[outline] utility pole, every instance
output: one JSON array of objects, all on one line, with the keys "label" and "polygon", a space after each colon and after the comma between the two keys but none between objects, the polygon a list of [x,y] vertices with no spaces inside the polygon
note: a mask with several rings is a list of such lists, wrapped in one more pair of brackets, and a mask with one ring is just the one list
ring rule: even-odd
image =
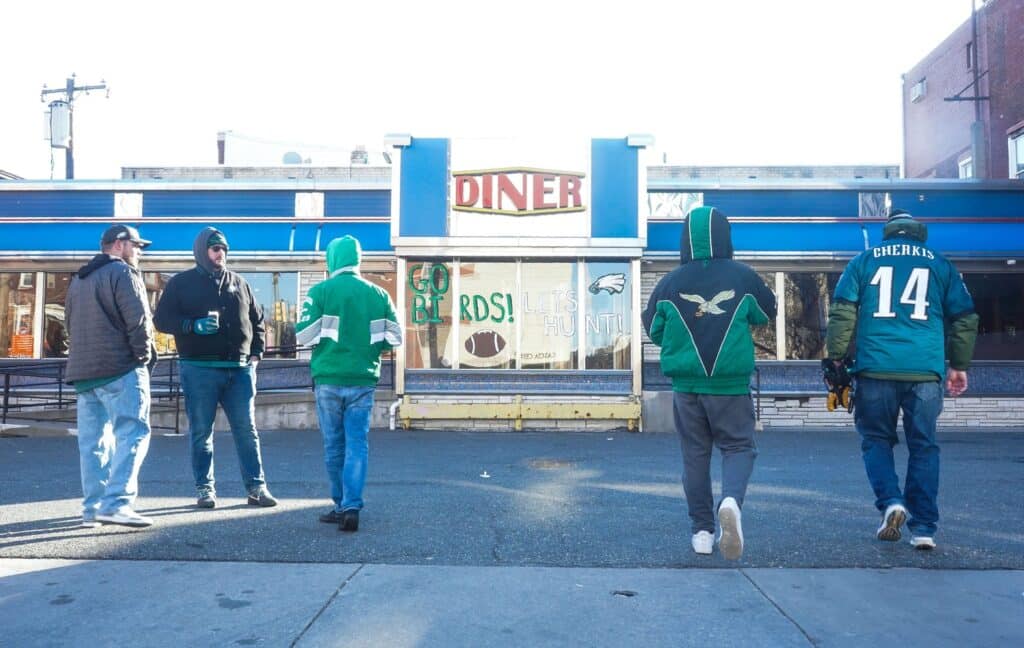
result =
[{"label": "utility pole", "polygon": [[[988,72],[979,72],[980,61],[979,56],[976,0],[971,0],[971,26],[972,40],[970,44],[971,58],[972,81],[969,85],[951,97],[945,97],[944,101],[956,102],[961,101],[972,101],[974,105],[974,121],[970,128],[973,177],[984,179],[988,177],[988,152],[986,144],[987,135],[981,113],[981,101],[988,101],[990,97],[980,95],[980,79]],[[973,96],[962,96],[965,91],[973,87]]]},{"label": "utility pole", "polygon": [[[68,106],[69,132],[68,143],[66,149],[66,156],[65,179],[74,179],[73,138],[73,103],[76,92],[88,92],[92,90],[102,90],[108,88],[103,79],[100,84],[77,86],[75,82],[75,76],[74,72],[66,81],[66,87],[49,89],[44,85],[41,94],[41,101],[45,101],[46,95],[63,93]],[[106,94],[109,98],[109,89]]]}]

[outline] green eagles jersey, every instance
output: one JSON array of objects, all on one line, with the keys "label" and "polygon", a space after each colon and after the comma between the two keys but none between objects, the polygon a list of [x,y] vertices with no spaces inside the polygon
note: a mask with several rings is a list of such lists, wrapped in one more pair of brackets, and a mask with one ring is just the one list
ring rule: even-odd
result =
[{"label": "green eagles jersey", "polygon": [[850,262],[840,279],[835,292],[835,299],[857,305],[855,355],[852,372],[891,374],[933,374],[940,378],[945,375],[945,328],[948,321],[974,312],[974,304],[956,268],[940,254],[913,238],[889,238],[879,245],[863,252]]}]

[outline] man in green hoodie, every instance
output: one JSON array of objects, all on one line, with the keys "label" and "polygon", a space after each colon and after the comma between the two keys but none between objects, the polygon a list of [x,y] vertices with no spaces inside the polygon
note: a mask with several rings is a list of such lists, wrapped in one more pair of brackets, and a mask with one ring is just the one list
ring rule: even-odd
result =
[{"label": "man in green hoodie", "polygon": [[722,499],[718,508],[720,529],[719,548],[726,559],[739,559],[744,546],[740,511],[757,452],[754,440],[755,418],[749,385],[755,358],[750,326],[766,325],[776,314],[775,296],[751,267],[733,260],[730,225],[724,214],[712,207],[697,207],[688,214],[681,238],[681,266],[660,279],[641,318],[651,340],[661,347],[660,361],[663,372],[672,379],[675,427],[680,435],[684,462],[683,483],[692,525],[692,549],[698,554],[712,554],[715,525],[710,470],[712,446],[717,445],[722,456]]},{"label": "man in green hoodie", "polygon": [[328,278],[312,287],[303,303],[302,315],[296,326],[298,344],[314,346],[310,365],[314,384],[319,422],[324,441],[325,459],[334,507],[319,518],[321,522],[337,524],[339,530],[351,532],[358,530],[359,512],[363,507],[362,495],[366,477],[368,454],[368,434],[375,389],[380,373],[380,353],[402,344],[402,331],[389,295],[381,288],[363,279],[359,271],[361,252],[359,241],[350,235],[331,240],[327,248]]}]

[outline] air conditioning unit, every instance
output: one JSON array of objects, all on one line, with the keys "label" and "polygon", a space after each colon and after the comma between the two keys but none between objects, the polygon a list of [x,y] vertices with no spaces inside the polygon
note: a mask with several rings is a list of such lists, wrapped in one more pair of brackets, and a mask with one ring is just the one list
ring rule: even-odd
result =
[{"label": "air conditioning unit", "polygon": [[926,79],[922,79],[911,87],[910,92],[910,100],[912,103],[916,103],[922,100],[926,96],[927,88]]}]

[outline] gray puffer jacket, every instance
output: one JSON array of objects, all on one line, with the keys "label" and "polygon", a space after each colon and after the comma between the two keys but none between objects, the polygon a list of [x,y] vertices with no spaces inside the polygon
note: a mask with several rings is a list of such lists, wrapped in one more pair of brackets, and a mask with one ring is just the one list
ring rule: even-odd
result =
[{"label": "gray puffer jacket", "polygon": [[73,276],[65,302],[65,313],[69,338],[69,356],[66,372],[66,381],[70,383],[77,381],[119,376],[139,367],[155,364],[156,354],[151,316],[144,285],[139,272],[120,258],[99,253]]}]

